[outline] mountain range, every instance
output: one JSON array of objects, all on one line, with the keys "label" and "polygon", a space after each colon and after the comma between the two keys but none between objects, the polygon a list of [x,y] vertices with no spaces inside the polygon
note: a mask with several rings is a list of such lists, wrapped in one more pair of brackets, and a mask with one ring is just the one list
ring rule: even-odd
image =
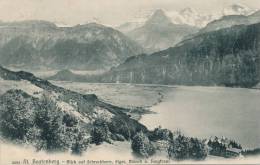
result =
[{"label": "mountain range", "polygon": [[219,19],[213,21],[207,24],[207,26],[203,28],[198,32],[201,33],[212,31],[215,31],[221,29],[226,28],[237,25],[241,25],[242,24],[247,25],[251,24],[258,23],[260,22],[260,11],[257,11],[247,16],[243,15],[230,15],[224,16]]},{"label": "mountain range", "polygon": [[260,31],[260,24],[244,25],[239,25],[210,32],[203,33],[197,36],[179,43],[176,47],[171,48],[148,55],[135,56],[127,59],[125,62],[104,75],[100,76],[99,82],[141,83],[164,84],[195,85],[217,85],[232,86],[251,87],[257,84],[260,79]]},{"label": "mountain range", "polygon": [[71,27],[58,27],[54,24],[46,21],[24,21],[20,22],[14,22],[10,23],[0,22],[0,65],[11,66],[22,68],[30,68],[43,69],[47,68],[56,69],[64,68],[75,69],[97,70],[108,69],[119,64],[129,57],[135,55],[137,55],[143,52],[143,48],[120,32],[111,28],[101,25],[95,23],[91,23],[83,25],[79,25]]},{"label": "mountain range", "polygon": [[[258,10],[249,7],[245,5],[238,3],[236,3],[225,7],[220,11],[208,14],[199,12],[195,9],[191,7],[187,7],[179,11],[175,11],[171,10],[165,11],[165,14],[171,19],[172,23],[177,24],[184,24],[197,27],[200,28],[205,27],[208,23],[212,21],[228,15],[243,15],[247,16],[257,11]],[[138,16],[131,21],[118,26],[115,28],[125,33],[131,31],[144,25],[147,20],[155,11],[157,10],[153,9],[145,12],[139,13]]]},{"label": "mountain range", "polygon": [[149,53],[165,49],[173,46],[177,43],[181,41],[185,36],[196,33],[199,30],[195,27],[189,26],[190,25],[185,25],[173,24],[169,18],[165,14],[163,10],[160,9],[155,11],[151,17],[146,21],[144,25],[125,34],[128,36],[144,47],[144,48],[148,54]]},{"label": "mountain range", "polygon": [[243,15],[247,16],[252,14],[258,10],[256,9],[254,9],[247,6],[243,4],[239,3],[235,4],[233,4],[228,6],[223,9],[222,14],[225,15]]},{"label": "mountain range", "polygon": [[152,14],[146,14],[145,18],[138,17],[135,22],[128,22],[116,28],[118,29],[134,40],[138,43],[144,48],[146,53],[151,53],[169,48],[174,46],[179,42],[186,39],[198,34],[210,31],[218,30],[224,28],[233,26],[233,25],[257,23],[259,17],[256,19],[250,16],[255,14],[255,10],[241,4],[234,4],[225,8],[220,12],[213,15],[205,15],[201,14],[192,8],[185,8],[179,12],[173,11],[165,11],[161,9],[151,10]]}]

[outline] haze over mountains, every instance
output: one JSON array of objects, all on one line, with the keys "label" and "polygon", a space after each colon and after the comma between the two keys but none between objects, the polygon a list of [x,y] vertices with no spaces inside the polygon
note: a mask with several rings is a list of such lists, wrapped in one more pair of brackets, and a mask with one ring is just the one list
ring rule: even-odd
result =
[{"label": "haze over mountains", "polygon": [[71,27],[58,27],[52,23],[44,21],[22,21],[24,22],[4,23],[5,22],[0,23],[0,64],[8,66],[24,67],[29,68],[51,68],[53,69],[68,68],[93,70],[108,69],[119,64],[129,57],[135,55],[142,53],[142,48],[133,41],[120,32],[108,27],[93,23]]}]

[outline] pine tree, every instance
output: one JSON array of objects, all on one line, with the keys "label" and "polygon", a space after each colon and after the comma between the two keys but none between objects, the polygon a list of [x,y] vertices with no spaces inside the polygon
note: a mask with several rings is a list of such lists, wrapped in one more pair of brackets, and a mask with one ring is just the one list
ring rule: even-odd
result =
[{"label": "pine tree", "polygon": [[134,152],[135,153],[140,156],[144,157],[148,157],[154,154],[155,152],[155,148],[150,141],[146,135],[141,131],[142,132],[139,132],[133,137],[131,147]]},{"label": "pine tree", "polygon": [[93,124],[93,128],[91,132],[92,140],[92,142],[98,145],[105,141],[109,141],[109,128],[106,122],[102,119],[97,119]]}]

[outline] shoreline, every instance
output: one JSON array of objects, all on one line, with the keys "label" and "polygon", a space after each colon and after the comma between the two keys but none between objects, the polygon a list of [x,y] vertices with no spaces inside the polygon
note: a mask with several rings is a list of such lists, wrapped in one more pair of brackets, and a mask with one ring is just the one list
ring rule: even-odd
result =
[{"label": "shoreline", "polygon": [[137,120],[139,122],[141,119],[143,115],[150,114],[156,114],[158,113],[151,110],[152,107],[157,105],[161,103],[162,103],[165,98],[165,95],[160,92],[158,92],[159,97],[155,103],[154,103],[150,106],[144,107],[140,107],[140,110],[136,109],[134,109],[135,112],[134,113],[130,111],[129,113],[132,115],[138,115],[134,118],[131,118]]}]

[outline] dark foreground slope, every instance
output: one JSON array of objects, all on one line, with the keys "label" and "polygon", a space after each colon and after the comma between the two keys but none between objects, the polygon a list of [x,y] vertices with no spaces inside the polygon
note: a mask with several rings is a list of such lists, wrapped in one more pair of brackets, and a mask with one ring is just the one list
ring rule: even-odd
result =
[{"label": "dark foreground slope", "polygon": [[122,64],[99,78],[98,82],[113,82],[136,83],[172,84],[189,85],[219,85],[232,86],[251,87],[257,84],[260,78],[260,24],[255,24],[251,25],[241,25],[212,32],[206,33],[185,41],[172,48],[149,55],[143,55],[129,58]]},{"label": "dark foreground slope", "polygon": [[134,136],[139,131],[147,132],[146,127],[129,117],[126,113],[128,110],[102,102],[94,94],[90,95],[84,95],[53,85],[48,81],[37,78],[33,74],[21,71],[19,72],[13,72],[1,67],[0,68],[0,77],[5,80],[11,81],[26,81],[33,86],[37,86],[43,90],[40,94],[31,95],[19,89],[12,89],[0,96],[0,119],[1,127],[0,135],[6,139],[20,143],[30,143],[36,146],[39,150],[44,149],[52,151],[55,150],[72,150],[72,152],[79,153],[92,143],[100,144],[104,141],[110,142],[113,140],[128,140]]}]

